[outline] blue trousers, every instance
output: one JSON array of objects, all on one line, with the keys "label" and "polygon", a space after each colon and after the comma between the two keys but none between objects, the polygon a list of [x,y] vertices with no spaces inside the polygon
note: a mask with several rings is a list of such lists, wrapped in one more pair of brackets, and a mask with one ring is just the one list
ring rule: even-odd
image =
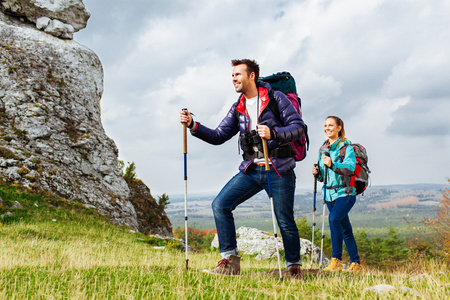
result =
[{"label": "blue trousers", "polygon": [[[238,255],[236,236],[236,231],[233,214],[233,210],[239,205],[264,189],[268,194],[268,187],[265,168],[264,166],[258,166],[253,164],[248,169],[246,174],[240,172],[236,175],[228,182],[217,196],[212,203],[212,207],[219,241],[219,245],[222,258],[227,258],[231,255]],[[296,178],[295,173],[291,171],[281,177],[271,168],[269,173],[275,213],[282,237],[284,246],[286,263],[288,268],[293,264],[301,264],[300,255],[300,242],[298,230],[295,222],[293,210],[295,186]]]},{"label": "blue trousers", "polygon": [[328,208],[330,213],[329,216],[329,223],[331,235],[332,247],[332,257],[342,260],[343,242],[344,240],[351,262],[355,262],[360,263],[356,242],[353,233],[351,224],[348,215],[356,200],[356,196],[348,196],[346,197],[341,197],[331,202],[326,202]]}]

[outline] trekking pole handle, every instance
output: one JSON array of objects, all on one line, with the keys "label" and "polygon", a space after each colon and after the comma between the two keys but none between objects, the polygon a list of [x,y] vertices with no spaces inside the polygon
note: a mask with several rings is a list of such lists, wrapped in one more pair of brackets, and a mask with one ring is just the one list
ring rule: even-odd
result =
[{"label": "trekking pole handle", "polygon": [[[324,168],[325,172],[324,177],[324,184],[326,187],[327,181],[327,176],[328,170],[328,166],[324,164]],[[330,157],[330,156],[329,152],[324,152],[324,156]]]},{"label": "trekking pole handle", "polygon": [[[269,155],[267,143],[267,139],[263,137],[262,136],[263,148],[265,163],[265,169],[266,171],[270,171],[269,159],[268,155]],[[265,122],[261,122],[263,123],[259,123],[258,125],[264,125],[268,124]]]},{"label": "trekking pole handle", "polygon": [[[184,154],[187,154],[187,125],[185,122],[183,125],[183,134],[184,150]],[[183,108],[182,110],[187,112],[188,110],[187,108]]]},{"label": "trekking pole handle", "polygon": [[[318,192],[317,191],[317,182],[319,173],[318,175],[318,173],[314,175],[314,193]],[[318,166],[318,164],[314,164],[314,167],[317,168]]]},{"label": "trekking pole handle", "polygon": [[268,155],[268,151],[267,140],[264,138],[262,138],[263,144],[263,148],[265,163],[265,169],[266,171],[270,171],[269,160]]},{"label": "trekking pole handle", "polygon": [[187,126],[185,125],[184,124],[183,133],[184,148],[183,153],[186,154],[187,154]]}]

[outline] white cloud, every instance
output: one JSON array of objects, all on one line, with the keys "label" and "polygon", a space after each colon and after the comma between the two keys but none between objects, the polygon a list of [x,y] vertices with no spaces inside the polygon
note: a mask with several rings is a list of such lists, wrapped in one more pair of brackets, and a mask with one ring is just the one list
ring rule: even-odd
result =
[{"label": "white cloud", "polygon": [[[136,162],[138,174],[155,194],[183,192],[182,130],[178,118],[179,109],[187,107],[196,114],[195,119],[212,128],[217,126],[237,97],[231,84],[231,58],[254,58],[261,64],[261,76],[286,70],[295,76],[303,103],[304,118],[309,127],[311,146],[307,159],[297,166],[298,187],[305,188],[312,184],[311,167],[317,158],[316,151],[324,139],[322,131],[324,117],[331,114],[340,116],[344,119],[349,137],[366,145],[370,156],[373,180],[377,184],[430,182],[445,183],[445,177],[450,175],[442,165],[450,165],[450,158],[435,159],[441,154],[450,151],[447,113],[450,109],[450,61],[449,2],[441,0],[390,1],[386,0],[352,1],[286,1],[231,0],[223,1],[153,1],[135,0],[133,5],[117,0],[104,1],[83,0],[92,14],[87,28],[76,34],[76,39],[98,53],[105,67],[105,91],[102,101],[103,122],[107,133],[117,142],[122,160]],[[189,187],[191,191],[218,191],[237,170],[240,160],[236,138],[217,148],[189,136]]]},{"label": "white cloud", "polygon": [[450,50],[450,33],[448,37],[449,44],[447,48],[442,48],[442,42],[446,44],[446,41],[433,41],[433,44],[428,44],[427,47],[419,49],[393,68],[391,75],[387,79],[384,84],[384,93],[389,96],[410,95],[418,97],[425,97],[432,98],[450,94],[450,84],[448,84],[450,77],[450,58],[448,54]]},{"label": "white cloud", "polygon": [[312,107],[319,105],[327,105],[328,101],[333,98],[337,98],[341,96],[342,92],[342,82],[340,82],[331,76],[321,75],[316,73],[312,70],[307,70],[301,74],[298,79],[301,86],[301,94],[303,98],[308,99],[308,101],[305,101],[303,107],[307,108]]}]

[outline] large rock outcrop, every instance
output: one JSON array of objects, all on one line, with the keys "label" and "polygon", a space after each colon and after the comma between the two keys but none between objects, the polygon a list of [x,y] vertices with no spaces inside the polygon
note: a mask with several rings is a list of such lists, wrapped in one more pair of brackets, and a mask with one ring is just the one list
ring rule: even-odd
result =
[{"label": "large rock outcrop", "polygon": [[[114,223],[128,226],[136,230],[149,231],[164,235],[171,235],[171,225],[164,211],[158,211],[158,218],[141,211],[148,212],[158,206],[147,188],[141,181],[129,186],[123,177],[118,165],[118,150],[113,140],[106,135],[101,122],[100,100],[103,92],[103,69],[98,56],[89,49],[71,40],[62,40],[37,29],[31,24],[22,22],[17,18],[0,12],[0,178],[32,188],[48,190],[68,199],[79,201],[96,207],[100,213],[109,216]],[[155,218],[157,226],[152,228],[153,223],[151,218]],[[137,209],[133,203],[139,204]],[[43,1],[29,1],[38,3]]]},{"label": "large rock outcrop", "polygon": [[26,20],[34,24],[39,29],[58,37],[66,39],[73,39],[73,33],[79,31],[87,26],[87,22],[90,17],[90,13],[86,9],[82,0],[0,0],[0,8],[4,13],[19,17],[24,21]]}]

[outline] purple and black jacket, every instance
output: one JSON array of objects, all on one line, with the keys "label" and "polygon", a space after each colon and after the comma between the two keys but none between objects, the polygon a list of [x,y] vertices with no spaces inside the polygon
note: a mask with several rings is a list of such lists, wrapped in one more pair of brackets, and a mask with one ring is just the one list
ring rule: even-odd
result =
[{"label": "purple and black jacket", "polygon": [[[280,147],[300,138],[304,133],[306,126],[289,99],[281,92],[273,90],[273,99],[276,101],[280,115],[281,122],[268,107],[269,99],[269,95],[272,89],[269,83],[259,82],[257,84],[261,105],[257,124],[265,122],[268,127],[274,132],[273,139],[267,141],[269,151]],[[250,131],[249,124],[249,115],[246,109],[245,102],[245,96],[241,94],[237,102],[234,103],[223,120],[220,123],[216,129],[211,129],[198,122],[191,132],[192,135],[208,143],[215,145],[221,144],[232,138],[236,134],[239,132],[241,139],[245,131]],[[271,162],[278,175],[282,176],[291,170],[295,168],[296,163],[293,157],[282,158],[274,157],[270,157]],[[245,173],[248,167],[252,164],[254,159],[248,159],[241,162],[239,169],[240,171]]]}]

